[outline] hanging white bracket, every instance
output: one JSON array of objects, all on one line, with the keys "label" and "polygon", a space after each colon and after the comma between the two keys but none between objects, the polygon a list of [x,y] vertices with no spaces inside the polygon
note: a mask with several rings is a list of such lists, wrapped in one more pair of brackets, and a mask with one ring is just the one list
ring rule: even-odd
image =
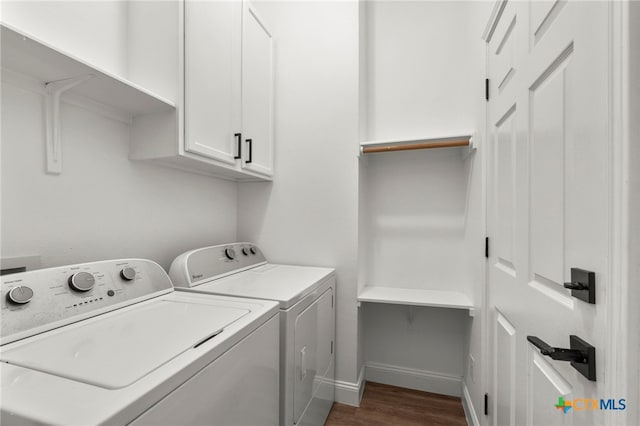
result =
[{"label": "hanging white bracket", "polygon": [[464,161],[465,160],[472,154],[477,150],[477,148],[479,137],[477,134],[475,134],[469,138],[469,146],[461,151],[461,157]]},{"label": "hanging white bracket", "polygon": [[415,318],[414,306],[412,305],[408,305],[408,312],[407,319],[409,324],[412,325],[413,325]]},{"label": "hanging white bracket", "polygon": [[87,75],[58,80],[45,83],[46,95],[46,149],[47,165],[46,172],[50,174],[60,174],[62,170],[62,150],[60,134],[60,102],[62,93],[95,76],[94,74],[87,74]]}]

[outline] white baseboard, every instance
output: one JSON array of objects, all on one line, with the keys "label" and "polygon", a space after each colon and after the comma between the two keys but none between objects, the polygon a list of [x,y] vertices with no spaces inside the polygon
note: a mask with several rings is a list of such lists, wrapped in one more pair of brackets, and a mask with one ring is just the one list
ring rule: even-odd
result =
[{"label": "white baseboard", "polygon": [[463,395],[462,398],[462,403],[465,415],[466,420],[468,425],[473,426],[480,426],[480,423],[470,395],[467,386],[463,381],[462,386]]},{"label": "white baseboard", "polygon": [[462,381],[461,377],[428,371],[408,368],[391,365],[375,363],[366,363],[366,380],[400,387],[459,397],[461,396]]},{"label": "white baseboard", "polygon": [[336,380],[335,383],[335,401],[344,404],[359,407],[364,389],[365,366],[362,367],[356,383]]}]

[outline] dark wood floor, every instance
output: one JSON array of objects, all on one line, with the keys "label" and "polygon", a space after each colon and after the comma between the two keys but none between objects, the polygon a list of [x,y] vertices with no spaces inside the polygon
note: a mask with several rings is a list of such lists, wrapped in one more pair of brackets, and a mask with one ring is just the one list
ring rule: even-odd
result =
[{"label": "dark wood floor", "polygon": [[462,405],[459,398],[418,391],[381,384],[371,382],[367,382],[360,407],[354,407],[337,403],[334,404],[326,422],[324,426],[351,426],[400,425],[404,426],[419,425],[447,426],[452,425],[467,425]]}]

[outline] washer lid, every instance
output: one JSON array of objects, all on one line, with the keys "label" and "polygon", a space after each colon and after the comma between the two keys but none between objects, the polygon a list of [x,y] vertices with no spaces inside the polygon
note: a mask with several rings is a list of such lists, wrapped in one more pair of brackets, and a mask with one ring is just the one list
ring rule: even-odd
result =
[{"label": "washer lid", "polygon": [[335,270],[328,268],[270,264],[266,264],[226,277],[201,284],[192,289],[197,291],[219,294],[279,301],[281,309],[287,309],[316,289],[320,283]]},{"label": "washer lid", "polygon": [[211,303],[205,304],[175,300],[156,300],[144,305],[136,305],[109,314],[96,317],[46,333],[3,352],[0,357],[2,361],[12,364],[109,389],[126,387],[206,339],[219,333],[227,326],[250,312],[246,309],[232,308]]}]

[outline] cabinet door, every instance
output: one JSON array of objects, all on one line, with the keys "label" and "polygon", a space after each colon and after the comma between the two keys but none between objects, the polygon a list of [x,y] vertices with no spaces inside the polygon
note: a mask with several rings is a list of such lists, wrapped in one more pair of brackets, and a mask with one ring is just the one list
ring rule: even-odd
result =
[{"label": "cabinet door", "polygon": [[273,176],[273,81],[272,36],[249,2],[245,2],[243,26],[242,75],[242,105],[243,153],[242,168],[268,176]]},{"label": "cabinet door", "polygon": [[184,92],[185,151],[204,156],[232,165],[236,162],[235,158],[238,148],[235,135],[240,130],[241,60],[242,3],[235,1],[196,1],[186,0],[184,6],[185,94]]}]

